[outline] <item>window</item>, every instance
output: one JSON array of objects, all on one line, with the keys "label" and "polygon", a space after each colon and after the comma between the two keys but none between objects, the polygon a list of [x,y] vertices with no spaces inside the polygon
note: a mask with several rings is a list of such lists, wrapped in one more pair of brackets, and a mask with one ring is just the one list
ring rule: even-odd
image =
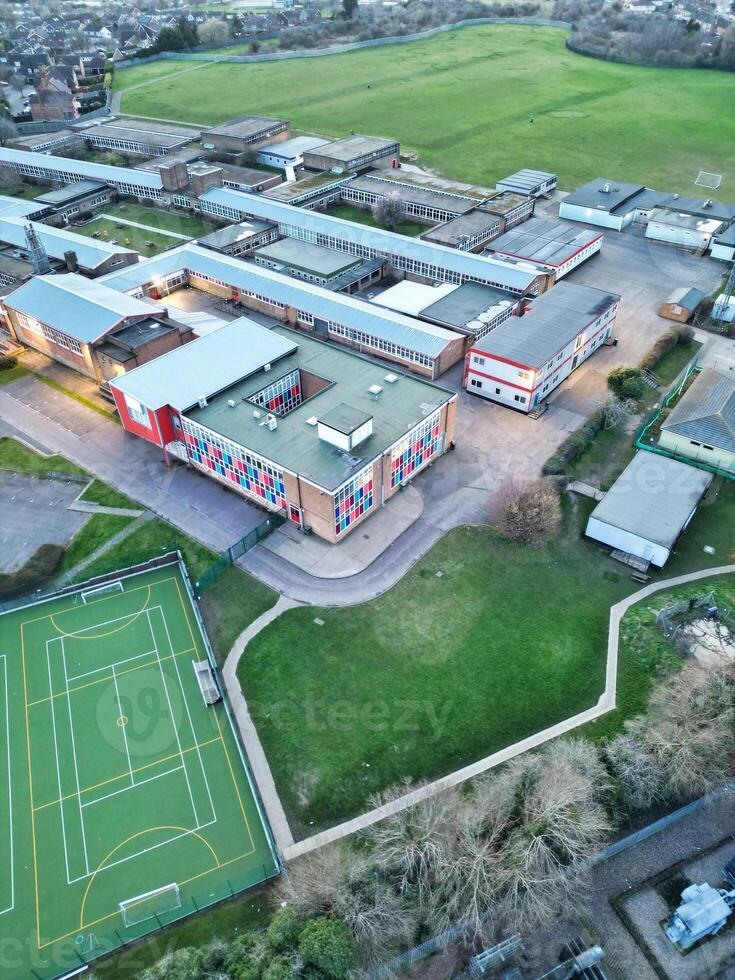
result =
[{"label": "window", "polygon": [[482,381],[478,379],[472,378],[470,382],[471,386],[478,388],[482,388]]},{"label": "window", "polygon": [[137,424],[149,429],[151,428],[148,411],[147,408],[137,401],[129,396],[125,396],[126,407],[130,419]]},{"label": "window", "polygon": [[349,527],[373,506],[373,482],[372,463],[335,493],[334,498],[335,531],[338,536]]},{"label": "window", "polygon": [[519,379],[524,380],[529,380],[531,376],[529,372],[528,371],[520,370],[518,374]]},{"label": "window", "polygon": [[481,366],[485,366],[485,359],[486,358],[475,355],[474,358],[475,363]]},{"label": "window", "polygon": [[251,396],[250,400],[272,412],[280,416],[284,416],[289,412],[300,405],[302,401],[300,371],[296,369]]},{"label": "window", "polygon": [[525,404],[527,399],[526,400],[526,396],[522,396],[517,394],[514,397],[515,402]]},{"label": "window", "polygon": [[391,487],[395,487],[406,480],[424,466],[431,458],[442,450],[443,444],[443,434],[440,428],[440,414],[438,411],[417,426],[403,439],[393,447],[391,458]]}]

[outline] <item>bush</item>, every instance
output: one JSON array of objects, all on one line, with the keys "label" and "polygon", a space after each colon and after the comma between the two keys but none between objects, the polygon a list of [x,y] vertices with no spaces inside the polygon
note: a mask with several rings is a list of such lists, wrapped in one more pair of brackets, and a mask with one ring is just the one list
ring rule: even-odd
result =
[{"label": "bush", "polygon": [[556,452],[546,461],[543,467],[543,475],[554,476],[562,475],[566,472],[568,464],[574,461],[590,444],[603,426],[603,415],[602,410],[598,410],[577,430],[570,435],[559,447]]},{"label": "bush", "polygon": [[16,356],[10,356],[6,355],[4,356],[0,356],[0,371],[4,370],[8,370],[12,369],[16,367],[18,362]]},{"label": "bush", "polygon": [[670,330],[657,339],[641,360],[639,367],[643,371],[653,371],[666,354],[674,348],[679,342],[679,336],[678,332],[674,330]]},{"label": "bush", "polygon": [[511,541],[523,543],[541,543],[558,533],[561,523],[561,505],[556,487],[549,480],[536,480],[518,484],[509,481],[503,492],[502,508],[499,525],[502,533]]},{"label": "bush", "polygon": [[680,326],[676,332],[678,343],[683,346],[687,346],[691,344],[694,338],[695,332],[692,326],[684,324]]},{"label": "bush", "polygon": [[50,544],[44,544],[30,557],[23,567],[14,572],[8,573],[0,573],[0,599],[11,598],[33,590],[39,587],[50,578],[56,571],[64,554],[64,548],[58,545]]},{"label": "bush", "polygon": [[266,937],[268,948],[277,954],[289,953],[295,950],[304,926],[292,908],[282,908],[276,913],[268,927]]},{"label": "bush", "polygon": [[640,368],[628,367],[619,367],[610,372],[607,380],[608,388],[619,398],[624,400],[629,399],[637,400],[641,398],[645,390],[645,385]]},{"label": "bush", "polygon": [[332,980],[343,980],[350,972],[353,961],[353,948],[351,936],[345,923],[336,919],[321,917],[310,920],[303,929],[299,943],[299,951],[306,964],[314,967]]}]

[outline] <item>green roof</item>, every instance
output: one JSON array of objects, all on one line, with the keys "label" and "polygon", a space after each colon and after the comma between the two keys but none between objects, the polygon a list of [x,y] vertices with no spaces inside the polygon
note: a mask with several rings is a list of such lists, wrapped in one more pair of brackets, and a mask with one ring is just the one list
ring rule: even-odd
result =
[{"label": "green roof", "polygon": [[[336,489],[371,461],[379,456],[425,418],[456,396],[452,391],[412,376],[401,374],[387,366],[284,327],[277,327],[272,331],[299,345],[295,352],[278,360],[268,372],[260,371],[217,395],[203,408],[196,407],[185,414],[194,421],[329,491]],[[278,418],[277,428],[271,431],[263,424],[265,413],[248,399],[268,385],[297,369],[308,372],[331,383],[284,416]],[[332,411],[344,422],[348,411],[373,418],[372,434],[349,454],[319,438],[314,418],[327,422]],[[377,384],[382,390],[377,396],[368,390]],[[392,382],[386,380],[387,374],[398,379]]]}]

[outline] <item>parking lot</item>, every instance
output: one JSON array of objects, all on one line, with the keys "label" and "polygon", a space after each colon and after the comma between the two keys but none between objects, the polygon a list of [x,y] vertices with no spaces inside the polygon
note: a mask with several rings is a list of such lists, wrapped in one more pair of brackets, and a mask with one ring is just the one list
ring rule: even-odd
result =
[{"label": "parking lot", "polygon": [[42,544],[55,544],[66,546],[87,520],[89,515],[67,509],[82,489],[79,483],[37,478],[8,472],[0,472],[0,497],[6,505],[0,509],[0,572],[11,572],[21,567]]}]

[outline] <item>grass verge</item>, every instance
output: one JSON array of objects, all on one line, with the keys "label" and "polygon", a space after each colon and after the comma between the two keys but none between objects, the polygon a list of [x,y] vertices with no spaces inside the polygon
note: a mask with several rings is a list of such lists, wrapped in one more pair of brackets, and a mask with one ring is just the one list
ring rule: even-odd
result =
[{"label": "grass verge", "polygon": [[58,574],[65,574],[132,523],[134,518],[116,515],[100,514],[92,514],[72,540],[66,550],[58,569]]},{"label": "grass verge", "polygon": [[88,475],[84,470],[59,455],[44,456],[11,437],[1,437],[0,442],[0,469],[37,475],[45,475],[49,473],[63,473],[82,476]]},{"label": "grass verge", "polygon": [[140,505],[124,494],[112,487],[99,480],[95,480],[85,489],[80,498],[81,500],[88,503],[95,503],[103,506],[127,509],[143,509]]}]

